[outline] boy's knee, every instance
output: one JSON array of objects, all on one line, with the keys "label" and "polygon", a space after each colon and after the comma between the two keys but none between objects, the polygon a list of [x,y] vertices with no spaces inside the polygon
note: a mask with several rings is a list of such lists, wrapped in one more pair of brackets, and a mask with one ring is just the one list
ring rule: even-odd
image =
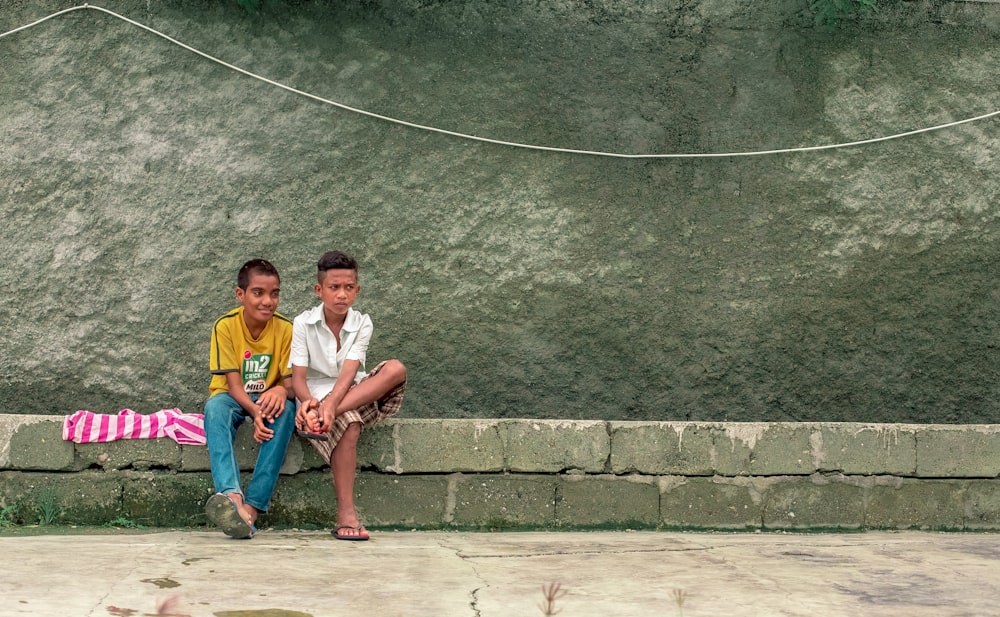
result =
[{"label": "boy's knee", "polygon": [[405,365],[400,361],[396,359],[392,359],[387,362],[386,367],[397,381],[401,381],[405,380],[407,372]]},{"label": "boy's knee", "polygon": [[294,401],[287,401],[281,414],[277,415],[274,419],[272,428],[279,428],[283,430],[287,429],[292,430],[288,427],[294,428],[295,418],[295,405]]},{"label": "boy's knee", "polygon": [[354,422],[347,427],[341,437],[340,442],[344,442],[345,439],[352,443],[357,443],[361,432],[360,423]]}]

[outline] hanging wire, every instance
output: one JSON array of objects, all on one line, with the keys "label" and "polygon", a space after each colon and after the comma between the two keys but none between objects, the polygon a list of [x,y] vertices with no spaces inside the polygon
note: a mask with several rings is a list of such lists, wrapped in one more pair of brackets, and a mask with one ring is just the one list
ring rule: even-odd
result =
[{"label": "hanging wire", "polygon": [[1,34],[0,38],[28,29],[51,19],[77,10],[92,9],[114,17],[166,40],[171,43],[229,69],[281,89],[343,110],[399,125],[458,138],[510,147],[551,152],[631,159],[731,158],[818,151],[845,148],[894,140],[983,120],[1000,115],[1000,110],[952,122],[885,136],[855,141],[824,145],[763,150],[716,153],[690,153],[634,154],[576,149],[537,145],[502,140],[478,136],[415,123],[356,108],[297,89],[233,65],[190,46],[150,27],[102,7],[84,4],[62,10],[25,25]]}]

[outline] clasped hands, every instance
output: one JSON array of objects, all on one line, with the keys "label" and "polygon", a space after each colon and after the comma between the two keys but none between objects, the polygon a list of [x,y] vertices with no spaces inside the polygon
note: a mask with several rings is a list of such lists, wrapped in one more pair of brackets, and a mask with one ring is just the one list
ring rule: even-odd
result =
[{"label": "clasped hands", "polygon": [[273,437],[274,431],[267,424],[273,424],[274,420],[283,413],[288,391],[284,386],[277,385],[262,393],[256,402],[257,413],[253,415],[254,427],[254,439],[259,443],[269,440]]},{"label": "clasped hands", "polygon": [[301,430],[316,433],[326,433],[332,428],[335,417],[335,412],[333,402],[329,396],[320,401],[313,397],[301,402],[296,411],[296,426]]}]

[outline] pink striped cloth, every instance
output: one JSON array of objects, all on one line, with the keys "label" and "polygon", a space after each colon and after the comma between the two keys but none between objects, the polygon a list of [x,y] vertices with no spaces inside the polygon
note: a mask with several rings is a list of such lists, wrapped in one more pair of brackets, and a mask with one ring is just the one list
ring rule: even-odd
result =
[{"label": "pink striped cloth", "polygon": [[184,414],[178,408],[161,410],[155,413],[146,415],[139,414],[129,409],[123,409],[117,415],[99,414],[84,410],[80,410],[66,417],[63,428],[63,439],[77,443],[109,442],[121,439],[148,439],[168,437],[180,444],[191,445],[206,445],[203,414]]}]

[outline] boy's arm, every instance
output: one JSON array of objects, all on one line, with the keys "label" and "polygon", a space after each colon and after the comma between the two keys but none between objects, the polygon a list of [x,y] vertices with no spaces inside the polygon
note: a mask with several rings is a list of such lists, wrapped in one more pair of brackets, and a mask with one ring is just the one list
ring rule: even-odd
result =
[{"label": "boy's arm", "polygon": [[254,438],[258,443],[262,443],[273,437],[273,431],[266,426],[265,419],[259,406],[253,402],[245,391],[240,373],[236,372],[228,372],[225,374],[229,390],[229,395],[250,415],[253,420],[254,430]]},{"label": "boy's arm", "polygon": [[304,404],[313,398],[309,389],[306,377],[308,368],[305,366],[292,365],[291,387],[295,397]]},{"label": "boy's arm", "polygon": [[355,377],[361,365],[361,361],[348,359],[344,361],[336,382],[332,391],[320,404],[320,413],[323,423],[322,429],[328,430],[337,414],[337,410],[341,402],[354,383]]},{"label": "boy's arm", "polygon": [[245,391],[243,382],[239,372],[234,371],[225,373],[228,386],[228,394],[246,411],[254,418],[260,415],[260,407],[250,399],[249,395]]},{"label": "boy's arm", "polygon": [[316,431],[318,427],[313,425],[307,417],[308,411],[318,408],[318,401],[312,395],[309,389],[306,377],[309,368],[305,366],[292,365],[292,369],[291,388],[295,396],[300,402],[296,411],[296,425],[300,428]]},{"label": "boy's arm", "polygon": [[[295,399],[291,386],[291,373],[283,373],[278,383],[265,391],[259,396],[257,402],[265,419],[271,422],[283,413],[286,404],[289,399]],[[284,330],[285,334],[282,338],[277,350],[275,360],[276,366],[282,367],[283,372],[290,364],[290,352],[293,336],[292,327]]]}]

